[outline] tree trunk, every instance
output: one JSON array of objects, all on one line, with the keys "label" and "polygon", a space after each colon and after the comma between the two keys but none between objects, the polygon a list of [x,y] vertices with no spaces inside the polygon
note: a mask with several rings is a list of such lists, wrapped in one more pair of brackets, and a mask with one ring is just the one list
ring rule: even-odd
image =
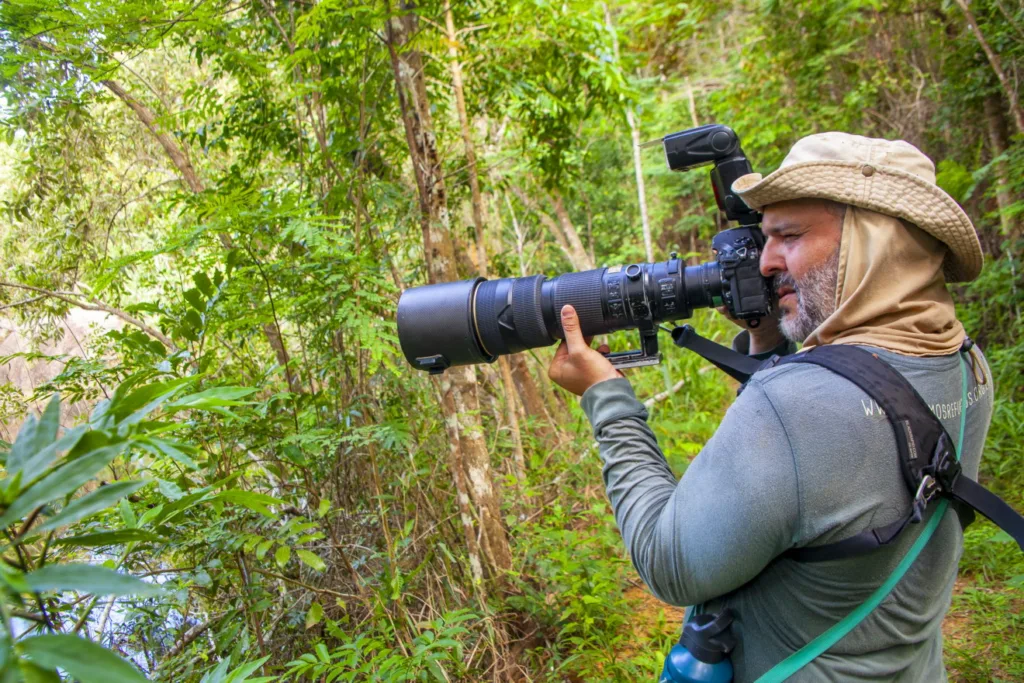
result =
[{"label": "tree trunk", "polygon": [[595,268],[594,263],[584,246],[564,204],[563,198],[558,190],[554,190],[552,203],[560,226],[568,242],[576,263],[580,264],[577,269],[587,270]]},{"label": "tree trunk", "polygon": [[539,434],[544,440],[553,435],[552,424],[552,419],[540,390],[529,370],[524,353],[510,355],[510,370],[520,398],[527,414],[538,419],[540,423],[538,429]]},{"label": "tree trunk", "polygon": [[278,363],[283,369],[291,392],[297,394],[303,393],[303,387],[297,373],[294,373],[290,367],[290,357],[284,344],[284,340],[276,323],[272,322],[264,323],[263,329],[265,336],[274,352]]},{"label": "tree trunk", "polygon": [[968,27],[982,48],[1006,96],[1016,127],[1017,133],[1024,133],[1024,111],[1021,107],[1016,89],[1004,70],[999,57],[989,44],[982,33],[975,17],[969,7],[966,0],[955,0],[967,19]]},{"label": "tree trunk", "polygon": [[522,189],[512,184],[511,189],[520,201],[532,212],[537,215],[543,225],[547,227],[559,247],[571,265],[576,270],[586,270],[584,264],[572,250],[559,224],[552,216],[541,210],[535,201]]},{"label": "tree trunk", "polygon": [[[417,29],[417,17],[411,10],[413,4],[403,1],[399,8],[401,15],[391,17],[387,25],[387,38],[401,111],[418,191],[425,252],[430,282],[454,280],[458,277],[450,231],[446,189],[430,113],[422,55],[407,44]],[[489,458],[480,419],[475,370],[472,365],[450,369],[439,379],[443,410],[450,443],[450,465],[464,515],[475,508],[479,537],[482,556],[475,560],[485,562],[484,570],[496,578],[511,567],[511,551],[502,521],[499,501],[492,480]],[[472,558],[477,535],[466,527],[467,547]]]},{"label": "tree trunk", "polygon": [[[989,94],[983,101],[987,130],[992,157],[996,158],[1005,152],[1008,148],[1007,135],[1001,100],[997,94]],[[1009,178],[1007,166],[1004,160],[995,164],[996,198],[1000,213],[1000,220],[1004,235],[1011,237],[1016,237],[1017,220],[1008,211],[1013,202],[1012,196],[1009,188]]]},{"label": "tree trunk", "polygon": [[[646,197],[642,165],[640,133],[636,119],[631,106],[627,104],[625,112],[631,134],[633,162],[637,187],[637,191],[646,256],[648,262],[654,262],[653,246]],[[613,52],[616,63],[620,60],[617,32],[613,24],[610,11],[607,4],[603,4],[606,25],[613,38]]]},{"label": "tree trunk", "polygon": [[[191,191],[198,194],[204,191],[204,186],[191,163],[184,148],[178,145],[177,141],[158,124],[156,116],[153,111],[126,91],[118,82],[108,79],[100,82],[107,89],[124,102],[155,137],[181,175],[182,179]],[[276,324],[267,324],[262,330],[278,361],[285,369],[290,392],[302,394],[304,390],[297,377],[293,378],[290,370],[287,365],[288,353]],[[223,248],[229,250],[234,247],[231,237],[226,234],[219,234],[219,240]]]},{"label": "tree trunk", "polygon": [[100,83],[126,104],[135,113],[138,118],[156,138],[178,170],[187,186],[195,193],[202,193],[204,188],[184,150],[177,143],[171,135],[165,131],[157,124],[155,115],[151,110],[124,90],[118,82],[111,80],[104,80]]},{"label": "tree trunk", "polygon": [[[479,276],[488,277],[488,262],[484,240],[485,208],[479,184],[476,160],[476,151],[465,103],[463,73],[458,57],[457,40],[450,0],[445,5],[445,17],[453,87],[467,162],[467,171],[471,192],[472,213],[474,223]],[[525,464],[521,436],[514,398],[514,390],[507,358],[503,356],[498,359],[504,388],[506,411],[510,429],[512,434],[517,478],[521,483],[524,478]]]}]

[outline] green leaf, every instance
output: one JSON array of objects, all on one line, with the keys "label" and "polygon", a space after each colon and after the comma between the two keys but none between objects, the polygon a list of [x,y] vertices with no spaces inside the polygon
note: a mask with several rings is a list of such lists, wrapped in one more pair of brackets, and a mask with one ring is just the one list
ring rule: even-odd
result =
[{"label": "green leaf", "polygon": [[179,500],[185,496],[185,494],[176,483],[161,479],[158,482],[158,488],[162,495],[172,502]]},{"label": "green leaf", "polygon": [[304,549],[300,549],[296,551],[299,558],[302,562],[319,572],[323,572],[326,568],[324,561],[318,556],[312,552]]},{"label": "green leaf", "polygon": [[18,666],[23,678],[24,683],[61,683],[59,674],[54,670],[43,668],[27,660],[18,660]]},{"label": "green leaf", "polygon": [[267,656],[252,662],[242,665],[231,671],[225,680],[225,683],[268,683],[276,679],[276,677],[263,677],[256,679],[250,679],[249,676],[266,663],[271,657]]},{"label": "green leaf", "polygon": [[51,590],[62,591],[70,590],[97,595],[158,595],[164,592],[160,586],[96,565],[70,563],[49,565],[25,575],[25,580],[34,592],[43,592]]},{"label": "green leaf", "polygon": [[123,498],[118,502],[118,507],[125,526],[130,529],[135,529],[138,525],[137,518],[133,509],[127,499]]},{"label": "green leaf", "polygon": [[66,431],[62,436],[30,458],[22,470],[22,481],[31,482],[45,472],[52,464],[59,452],[71,451],[90,430],[90,426],[82,424]]},{"label": "green leaf", "polygon": [[164,510],[164,504],[160,504],[147,510],[138,521],[136,526],[141,529],[146,527],[151,522],[156,519],[160,518]]},{"label": "green leaf", "polygon": [[189,450],[197,450],[192,447],[158,438],[151,437],[147,439],[139,442],[142,447],[158,455],[164,455],[178,462],[188,468],[194,470],[199,468],[195,461],[184,451]]},{"label": "green leaf", "polygon": [[282,569],[288,562],[291,555],[291,551],[289,547],[282,545],[276,549],[274,557],[275,557],[275,561]]},{"label": "green leaf", "polygon": [[46,668],[54,669],[59,667],[81,683],[146,683],[145,677],[130,664],[108,650],[88,640],[71,635],[55,634],[37,636],[24,639],[18,643],[18,648],[37,665]]},{"label": "green leaf", "polygon": [[281,504],[285,502],[270,495],[255,492],[232,489],[217,494],[210,499],[213,500],[221,500],[237,504],[269,517],[276,518],[276,514],[270,510],[267,506]]},{"label": "green leaf", "polygon": [[257,558],[262,560],[265,556],[274,543],[274,540],[267,540],[260,543],[256,548],[256,554]]},{"label": "green leaf", "polygon": [[0,528],[22,518],[37,507],[76,490],[116,458],[124,449],[126,444],[123,442],[98,449],[64,465],[18,496],[0,518]]},{"label": "green leaf", "polygon": [[206,302],[202,294],[198,289],[193,288],[184,292],[184,297],[189,304],[197,311],[202,314],[206,309]]},{"label": "green leaf", "polygon": [[124,529],[120,530],[103,531],[62,538],[54,541],[54,545],[66,545],[76,547],[99,547],[123,544],[133,542],[158,542],[163,540],[160,536],[140,529]]},{"label": "green leaf", "polygon": [[315,651],[320,661],[326,664],[330,662],[330,658],[329,653],[325,644],[321,642],[315,646]]},{"label": "green leaf", "polygon": [[331,505],[331,501],[327,498],[323,498],[320,502],[318,508],[317,514],[318,518],[322,518],[329,512]]},{"label": "green leaf", "polygon": [[193,276],[193,281],[206,298],[213,298],[215,291],[214,285],[204,271],[197,271]]},{"label": "green leaf", "polygon": [[[8,457],[7,470],[12,475],[22,470],[48,446],[55,441],[59,426],[60,408],[60,398],[55,393],[38,419],[33,414],[28,416],[22,425]],[[35,477],[26,472],[23,481],[30,481]]]},{"label": "green leaf", "polygon": [[171,410],[197,409],[199,410],[217,407],[246,405],[250,403],[237,400],[256,392],[255,388],[226,386],[212,388],[204,391],[182,397],[169,404],[167,408]]},{"label": "green leaf", "polygon": [[188,310],[183,317],[185,321],[193,331],[198,332],[203,328],[203,321],[200,314],[193,310]]},{"label": "green leaf", "polygon": [[317,602],[313,602],[308,611],[305,620],[305,627],[307,630],[317,625],[323,619],[323,608],[321,604]]},{"label": "green leaf", "polygon": [[186,385],[194,381],[195,377],[184,377],[168,381],[149,384],[139,387],[122,397],[116,392],[112,402],[109,411],[118,423],[135,424],[141,421],[156,409],[179,392]]},{"label": "green leaf", "polygon": [[88,494],[73,501],[63,508],[60,513],[49,519],[44,523],[33,529],[33,533],[37,533],[60,527],[86,518],[100,511],[113,506],[115,502],[146,486],[151,481],[145,480],[116,482],[99,488]]},{"label": "green leaf", "polygon": [[992,536],[988,540],[988,542],[999,543],[1011,543],[1015,540],[1004,530],[1000,529]]}]

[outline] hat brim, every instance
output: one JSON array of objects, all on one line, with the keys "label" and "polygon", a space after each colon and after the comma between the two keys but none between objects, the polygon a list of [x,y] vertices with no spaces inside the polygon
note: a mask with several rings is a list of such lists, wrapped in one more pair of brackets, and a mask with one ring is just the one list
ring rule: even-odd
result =
[{"label": "hat brim", "polygon": [[949,249],[944,262],[944,272],[948,282],[966,282],[977,278],[983,264],[983,253],[973,224],[955,200],[937,186],[913,174],[886,166],[866,165],[858,162],[825,160],[801,162],[782,168],[765,177],[756,173],[742,176],[733,183],[732,190],[751,208],[758,211],[771,204],[794,199],[807,198],[826,199],[867,209],[909,221],[944,243]]}]

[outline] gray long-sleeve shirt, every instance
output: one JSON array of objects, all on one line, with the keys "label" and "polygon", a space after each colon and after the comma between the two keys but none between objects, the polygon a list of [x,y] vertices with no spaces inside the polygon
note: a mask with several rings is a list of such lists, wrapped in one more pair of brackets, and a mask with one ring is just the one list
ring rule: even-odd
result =
[{"label": "gray long-sleeve shirt", "polygon": [[[657,597],[676,605],[704,604],[707,612],[732,607],[738,615],[733,630],[740,642],[732,657],[736,683],[750,682],[847,615],[885,581],[924,525],[912,525],[892,546],[861,557],[816,563],[800,563],[778,556],[791,547],[821,545],[894,522],[909,513],[911,497],[901,476],[893,430],[877,405],[852,383],[820,367],[793,363],[757,373],[728,411],[715,434],[677,482],[646,423],[647,413],[626,379],[607,380],[590,388],[581,399],[600,446],[608,495],[635,568]],[[883,603],[848,635],[791,680],[944,680],[940,623],[949,605],[962,545],[962,532],[955,513],[950,509],[913,566]],[[906,377],[940,419],[954,441],[959,437],[962,388],[959,355],[931,358],[909,357],[871,348]],[[962,458],[965,474],[975,479],[992,412],[992,376],[982,361],[985,381],[979,384],[968,370],[967,415]]]}]

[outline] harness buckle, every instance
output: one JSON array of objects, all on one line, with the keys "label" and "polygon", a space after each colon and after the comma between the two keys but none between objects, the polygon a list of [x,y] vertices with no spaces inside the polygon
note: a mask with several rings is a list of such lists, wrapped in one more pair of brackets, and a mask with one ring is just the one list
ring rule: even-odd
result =
[{"label": "harness buckle", "polygon": [[919,523],[922,519],[927,506],[939,490],[939,485],[935,478],[929,474],[925,474],[922,479],[915,495],[912,506],[911,523]]},{"label": "harness buckle", "polygon": [[931,470],[941,490],[947,492],[952,490],[956,480],[961,472],[962,468],[950,443],[947,434],[943,433],[937,443],[933,454]]}]

